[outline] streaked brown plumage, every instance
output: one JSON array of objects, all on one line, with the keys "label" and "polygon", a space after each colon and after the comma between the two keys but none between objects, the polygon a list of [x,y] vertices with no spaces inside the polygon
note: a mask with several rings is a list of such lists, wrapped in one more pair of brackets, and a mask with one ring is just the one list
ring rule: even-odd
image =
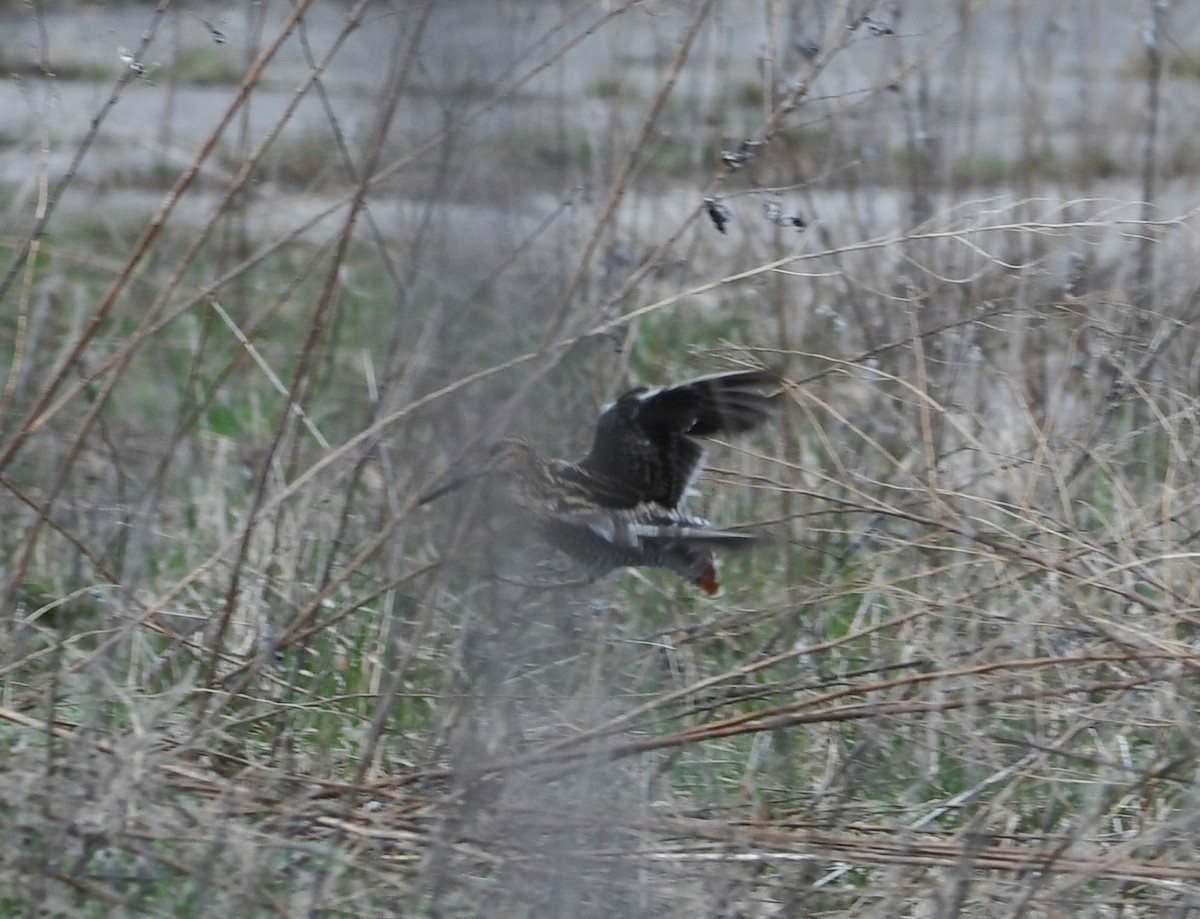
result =
[{"label": "streaked brown plumage", "polygon": [[[507,437],[492,448],[485,473],[504,477],[517,507],[530,517],[548,543],[580,561],[596,575],[621,567],[662,567],[673,571],[711,595],[718,591],[713,549],[749,547],[755,540],[751,534],[717,529],[686,512],[686,492],[701,469],[706,451],[696,438],[749,432],[772,415],[777,377],[765,371],[738,371],[703,377],[680,384],[653,390],[642,387],[627,392],[600,414],[590,452],[577,463],[541,457],[526,441]],[[422,504],[463,483],[464,476],[425,496]]]}]

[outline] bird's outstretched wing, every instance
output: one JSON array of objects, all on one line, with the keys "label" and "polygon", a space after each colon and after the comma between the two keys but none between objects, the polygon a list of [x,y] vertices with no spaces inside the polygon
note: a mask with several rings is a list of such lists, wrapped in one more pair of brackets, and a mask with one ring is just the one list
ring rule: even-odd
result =
[{"label": "bird's outstretched wing", "polygon": [[754,370],[715,374],[672,386],[649,390],[641,387],[624,394],[600,415],[590,453],[577,465],[590,478],[619,484],[600,498],[606,507],[625,508],[648,502],[673,510],[678,507],[686,490],[702,466],[705,453],[703,446],[692,438],[745,433],[767,420],[773,412],[775,396],[766,393],[777,385],[777,377],[770,372]]}]

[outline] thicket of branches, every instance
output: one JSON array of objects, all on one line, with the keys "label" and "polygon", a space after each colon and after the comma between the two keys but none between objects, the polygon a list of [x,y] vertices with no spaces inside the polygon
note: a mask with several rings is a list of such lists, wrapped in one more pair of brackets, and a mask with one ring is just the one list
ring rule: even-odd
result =
[{"label": "thicket of branches", "polygon": [[[3,141],[7,211],[0,293],[0,915],[269,916],[1185,916],[1200,908],[1196,863],[1200,484],[1197,480],[1197,96],[1196,3],[998,0],[589,2],[251,3],[225,8],[163,2],[156,7],[9,7],[0,56],[20,99]],[[786,381],[779,422],[737,445],[715,445],[695,510],[766,534],[761,552],[722,560],[723,595],[711,600],[666,573],[626,572],[590,584],[498,513],[487,481],[426,507],[417,497],[512,432],[564,457],[584,449],[598,408],[625,387],[746,365],[772,367]]]}]

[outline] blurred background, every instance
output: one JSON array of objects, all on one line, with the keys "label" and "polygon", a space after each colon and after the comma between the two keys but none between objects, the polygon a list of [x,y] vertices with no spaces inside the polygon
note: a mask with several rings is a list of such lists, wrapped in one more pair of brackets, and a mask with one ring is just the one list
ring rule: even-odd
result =
[{"label": "blurred background", "polygon": [[[0,3],[0,435],[0,916],[1187,916],[1200,909],[1197,849],[1197,392],[1200,4],[1191,0],[512,0],[64,3]],[[495,438],[519,433],[552,457],[583,454],[600,407],[628,388],[765,365],[785,380],[778,421],[734,444],[714,444],[692,511],[764,534],[759,552],[720,559],[723,594],[711,599],[670,574],[639,569],[591,581],[503,515],[494,478],[421,507],[417,498],[452,474],[479,466]]]}]

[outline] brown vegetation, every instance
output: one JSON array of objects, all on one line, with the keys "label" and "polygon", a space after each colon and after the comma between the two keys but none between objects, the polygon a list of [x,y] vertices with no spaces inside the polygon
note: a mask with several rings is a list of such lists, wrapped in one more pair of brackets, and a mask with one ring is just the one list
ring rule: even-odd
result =
[{"label": "brown vegetation", "polygon": [[[1186,916],[1200,907],[1196,856],[1200,486],[1197,476],[1196,84],[1193,4],[1059,2],[486,2],[310,4],[285,6],[10,8],[1,57],[21,91],[3,136],[9,209],[0,292],[0,915],[323,916]],[[498,437],[519,433],[550,454],[579,455],[599,406],[624,388],[741,366],[770,366],[788,381],[779,424],[713,451],[696,513],[753,523],[772,537],[760,553],[723,559],[724,594],[711,600],[668,574],[625,572],[591,584],[491,514],[485,486],[418,508],[417,497]]]}]

